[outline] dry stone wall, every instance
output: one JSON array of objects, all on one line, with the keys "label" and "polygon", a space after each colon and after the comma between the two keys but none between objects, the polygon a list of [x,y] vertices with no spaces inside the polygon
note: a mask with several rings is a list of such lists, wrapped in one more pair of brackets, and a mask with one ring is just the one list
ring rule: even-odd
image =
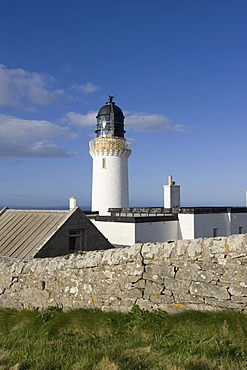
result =
[{"label": "dry stone wall", "polygon": [[76,255],[52,258],[36,259],[25,262],[0,257],[0,307],[8,307],[38,309],[56,306],[70,309],[82,307],[99,308],[105,310],[128,311],[135,303],[145,309],[160,309],[170,312],[174,312],[186,309],[207,310],[233,309],[247,313],[247,234],[221,238],[169,241],[165,243],[155,243],[137,244],[131,247],[101,251],[91,251]]}]

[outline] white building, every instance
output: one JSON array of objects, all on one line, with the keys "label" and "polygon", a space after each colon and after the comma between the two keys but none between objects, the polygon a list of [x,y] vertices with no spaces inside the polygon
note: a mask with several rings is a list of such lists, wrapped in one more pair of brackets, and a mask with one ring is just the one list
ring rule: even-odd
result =
[{"label": "white building", "polygon": [[90,154],[93,159],[92,214],[88,216],[94,224],[113,245],[132,245],[138,242],[163,242],[173,239],[190,239],[202,237],[228,236],[232,234],[247,233],[247,207],[180,207],[180,186],[172,180],[172,176],[168,176],[168,184],[164,186],[164,206],[160,208],[129,208],[128,173],[128,159],[131,153],[131,143],[124,138],[124,116],[122,111],[112,100],[111,95],[108,102],[98,112],[97,119],[96,138],[90,142]]}]

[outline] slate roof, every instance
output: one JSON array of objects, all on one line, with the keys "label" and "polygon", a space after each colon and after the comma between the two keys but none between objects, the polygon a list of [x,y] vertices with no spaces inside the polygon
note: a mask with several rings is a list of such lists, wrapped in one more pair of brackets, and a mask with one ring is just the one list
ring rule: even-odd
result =
[{"label": "slate roof", "polygon": [[6,256],[14,258],[23,259],[33,257],[71,216],[75,212],[77,208],[70,210],[17,210],[5,208],[0,211],[0,256]]}]

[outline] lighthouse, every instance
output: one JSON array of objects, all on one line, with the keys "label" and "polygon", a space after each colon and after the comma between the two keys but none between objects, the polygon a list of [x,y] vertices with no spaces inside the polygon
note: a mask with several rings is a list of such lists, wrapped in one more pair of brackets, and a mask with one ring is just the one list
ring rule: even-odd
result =
[{"label": "lighthouse", "polygon": [[109,96],[109,100],[99,111],[96,117],[97,121],[96,132],[96,138],[89,143],[89,152],[93,160],[92,189],[92,200],[91,211],[99,211],[99,215],[109,215],[108,208],[124,208],[129,207],[128,172],[128,159],[131,153],[131,142],[125,139],[124,120],[125,118],[121,109],[113,101],[113,96]]}]

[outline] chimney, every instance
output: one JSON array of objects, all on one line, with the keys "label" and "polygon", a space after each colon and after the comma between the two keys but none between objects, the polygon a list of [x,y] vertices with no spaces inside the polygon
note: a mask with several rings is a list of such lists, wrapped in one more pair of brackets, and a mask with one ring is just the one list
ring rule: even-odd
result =
[{"label": "chimney", "polygon": [[76,198],[73,196],[72,195],[69,199],[69,210],[72,210],[76,208],[77,207],[76,204]]},{"label": "chimney", "polygon": [[180,185],[176,185],[175,181],[173,181],[172,176],[173,175],[169,175],[168,178],[168,184],[163,186],[164,188],[164,208],[180,208]]},{"label": "chimney", "polygon": [[170,187],[173,183],[172,179],[172,175],[169,175],[168,178],[168,184]]}]

